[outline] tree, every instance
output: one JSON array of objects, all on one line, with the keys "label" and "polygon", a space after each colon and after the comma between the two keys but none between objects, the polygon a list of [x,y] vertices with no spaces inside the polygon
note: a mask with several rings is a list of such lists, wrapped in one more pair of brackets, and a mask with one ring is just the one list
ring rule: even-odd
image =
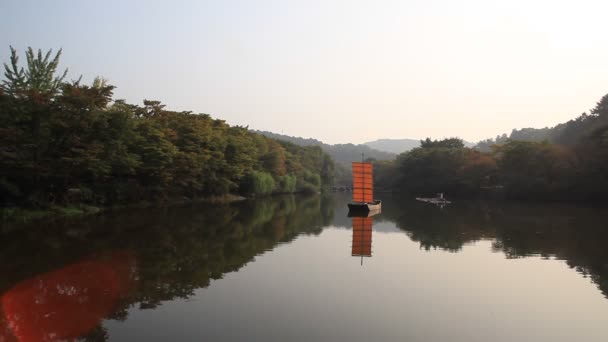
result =
[{"label": "tree", "polygon": [[592,110],[590,111],[591,115],[599,116],[608,117],[608,94],[605,94],[600,100]]},{"label": "tree", "polygon": [[48,50],[44,57],[40,48],[35,56],[32,47],[28,47],[26,52],[27,70],[19,66],[19,60],[16,49],[11,46],[10,66],[4,62],[5,78],[0,87],[7,95],[19,98],[26,97],[40,101],[48,100],[57,94],[63,81],[67,74],[67,69],[59,76],[54,76],[57,70],[62,49],[58,51],[53,59],[49,59],[52,53],[52,49]]},{"label": "tree", "polygon": [[463,140],[458,138],[448,138],[441,140],[432,140],[429,138],[424,139],[426,140],[421,140],[420,143],[422,148],[433,148],[437,147],[454,148],[463,148],[464,146]]},{"label": "tree", "polygon": [[541,198],[557,198],[568,191],[573,183],[575,172],[577,168],[576,159],[572,151],[565,147],[543,142],[511,141],[497,150],[499,157],[498,162],[500,169],[501,178],[510,196],[514,197]]},{"label": "tree", "polygon": [[5,77],[0,82],[0,188],[2,204],[44,206],[81,202],[104,205],[134,201],[218,195],[239,191],[239,185],[245,193],[266,194],[274,192],[319,191],[322,182],[331,182],[334,173],[333,160],[317,146],[303,147],[287,144],[253,133],[246,127],[232,127],[222,120],[214,119],[209,115],[170,111],[160,101],[146,100],[140,106],[113,99],[114,86],[100,76],[88,85],[78,81],[64,82],[65,74],[56,76],[61,49],[57,54],[27,51],[27,66],[21,68],[16,51],[11,48],[10,62],[5,65]]}]

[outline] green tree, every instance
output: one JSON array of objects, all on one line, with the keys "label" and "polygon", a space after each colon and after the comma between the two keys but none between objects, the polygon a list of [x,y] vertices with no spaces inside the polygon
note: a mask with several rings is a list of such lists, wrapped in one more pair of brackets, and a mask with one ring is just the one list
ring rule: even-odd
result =
[{"label": "green tree", "polygon": [[47,101],[57,94],[63,81],[67,74],[67,68],[60,76],[56,76],[59,60],[62,52],[61,48],[55,55],[54,58],[50,59],[53,50],[48,50],[44,57],[40,49],[35,53],[30,46],[26,52],[27,69],[19,65],[19,58],[15,49],[11,45],[10,50],[11,50],[10,65],[4,62],[5,76],[5,80],[1,83],[0,87],[7,95],[19,98],[27,98],[39,102]]},{"label": "green tree", "polygon": [[3,205],[24,205],[45,206],[81,202],[106,205],[135,201],[218,195],[241,191],[247,194],[268,194],[275,192],[319,191],[322,182],[332,182],[334,170],[332,159],[318,147],[303,147],[281,142],[253,133],[246,127],[233,127],[209,115],[170,111],[158,100],[145,100],[141,106],[113,99],[114,87],[102,78],[96,78],[89,86],[79,81],[64,82],[65,74],[56,76],[61,50],[53,57],[51,51],[43,55],[40,50],[36,56],[31,48],[26,52],[27,66],[21,68],[16,51],[11,48],[10,64],[5,64],[5,75],[0,88],[0,187]]},{"label": "green tree", "polygon": [[449,138],[441,140],[432,140],[429,138],[424,139],[426,140],[421,140],[420,143],[422,148],[435,148],[439,147],[448,148],[463,148],[464,146],[462,139],[456,138]]},{"label": "green tree", "polygon": [[500,167],[501,178],[510,196],[515,197],[540,198],[553,198],[560,197],[560,193],[566,192],[570,187],[576,167],[576,159],[569,149],[545,142],[511,141],[500,148],[497,152],[499,156],[498,162]]}]

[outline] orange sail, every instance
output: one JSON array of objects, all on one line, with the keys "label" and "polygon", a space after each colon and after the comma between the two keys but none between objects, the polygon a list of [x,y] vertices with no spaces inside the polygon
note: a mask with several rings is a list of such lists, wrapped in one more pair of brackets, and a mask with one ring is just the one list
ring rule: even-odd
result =
[{"label": "orange sail", "polygon": [[370,257],[372,256],[372,252],[371,248],[372,244],[372,217],[353,217],[352,220],[353,230],[352,241],[352,245],[351,256],[363,256]]},{"label": "orange sail", "polygon": [[374,202],[373,190],[372,163],[354,162],[352,163],[353,183],[353,202]]}]

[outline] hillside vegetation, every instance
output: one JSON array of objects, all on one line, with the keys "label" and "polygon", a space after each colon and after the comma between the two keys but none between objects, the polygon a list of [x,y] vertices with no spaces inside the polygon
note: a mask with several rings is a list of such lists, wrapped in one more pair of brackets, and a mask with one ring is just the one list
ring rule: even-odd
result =
[{"label": "hillside vegetation", "polygon": [[[379,139],[371,142],[367,142],[364,144],[370,147],[381,151],[385,151],[393,153],[398,154],[409,151],[420,146],[421,145],[420,140],[416,139]],[[471,147],[476,145],[468,142],[463,141],[465,147]]]},{"label": "hillside vegetation", "polygon": [[486,146],[467,149],[458,138],[435,141],[428,139],[421,141],[421,146],[398,156],[396,161],[377,163],[375,176],[377,187],[420,194],[430,194],[440,192],[469,197],[487,193],[500,193],[508,198],[562,200],[586,200],[605,201],[608,190],[608,95],[605,95],[590,112],[566,123],[547,130],[514,130],[510,138],[505,135],[485,142]]},{"label": "hillside vegetation", "polygon": [[143,107],[112,98],[114,87],[99,77],[91,84],[84,84],[80,81],[65,82],[66,73],[57,73],[61,51],[56,54],[27,51],[25,65],[20,64],[17,53],[13,48],[0,88],[0,189],[2,206],[25,206],[42,207],[80,203],[96,205],[109,205],[142,201],[161,201],[171,198],[194,198],[239,193],[245,195],[319,191],[322,185],[330,184],[334,177],[334,162],[319,146],[304,147],[254,134],[245,127],[233,127],[209,115],[170,111],[158,101],[144,101]]},{"label": "hillside vegetation", "polygon": [[564,123],[561,123],[553,127],[513,129],[509,135],[505,134],[497,136],[496,138],[483,140],[478,143],[475,148],[485,152],[490,151],[492,145],[504,143],[508,140],[515,141],[539,142],[546,141],[557,144],[568,146],[574,146],[594,134],[597,129],[608,124],[608,118],[601,114],[605,109],[600,102],[596,107],[591,110],[589,114],[583,113],[577,117]]},{"label": "hillside vegetation", "polygon": [[363,144],[356,145],[354,144],[334,144],[336,145],[327,144],[315,139],[295,137],[284,135],[263,131],[255,131],[255,132],[280,141],[287,141],[302,146],[318,146],[326,153],[332,157],[336,164],[335,185],[346,186],[352,184],[352,176],[351,163],[354,161],[361,161],[363,157],[367,160],[387,161],[395,159],[396,154],[377,150]]},{"label": "hillside vegetation", "polygon": [[0,86],[0,207],[45,207],[78,204],[107,206],[117,204],[217,196],[236,193],[248,196],[300,192],[319,192],[323,186],[352,184],[350,162],[365,159],[375,163],[375,185],[378,190],[395,191],[429,195],[438,192],[470,197],[492,192],[512,198],[564,200],[605,200],[608,189],[608,95],[604,96],[589,113],[553,128],[515,130],[510,134],[487,140],[470,149],[461,139],[421,140],[419,146],[397,156],[362,145],[345,144],[329,145],[314,139],[297,138],[266,132],[255,133],[244,127],[233,127],[209,115],[170,111],[158,101],[145,100],[141,106],[113,98],[114,87],[100,77],[86,85],[80,80],[65,82],[66,72],[58,73],[60,52],[53,56],[28,49],[25,66],[20,65],[17,52],[13,49]]}]

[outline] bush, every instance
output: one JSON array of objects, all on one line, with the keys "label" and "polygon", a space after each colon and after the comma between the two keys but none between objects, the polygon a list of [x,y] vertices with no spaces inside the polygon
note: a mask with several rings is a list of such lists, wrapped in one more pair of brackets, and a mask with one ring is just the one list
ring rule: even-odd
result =
[{"label": "bush", "polygon": [[282,193],[291,193],[295,192],[297,180],[295,175],[291,175],[287,174],[289,175],[281,176],[279,177],[278,182],[277,192]]},{"label": "bush", "polygon": [[320,191],[321,181],[320,175],[309,171],[305,171],[303,179],[298,179],[297,186],[297,190],[300,192],[315,193]]},{"label": "bush", "polygon": [[257,171],[253,171],[253,172],[245,176],[242,181],[241,188],[241,193],[248,195],[267,195],[272,193],[275,188],[275,183],[273,178],[269,173]]}]

